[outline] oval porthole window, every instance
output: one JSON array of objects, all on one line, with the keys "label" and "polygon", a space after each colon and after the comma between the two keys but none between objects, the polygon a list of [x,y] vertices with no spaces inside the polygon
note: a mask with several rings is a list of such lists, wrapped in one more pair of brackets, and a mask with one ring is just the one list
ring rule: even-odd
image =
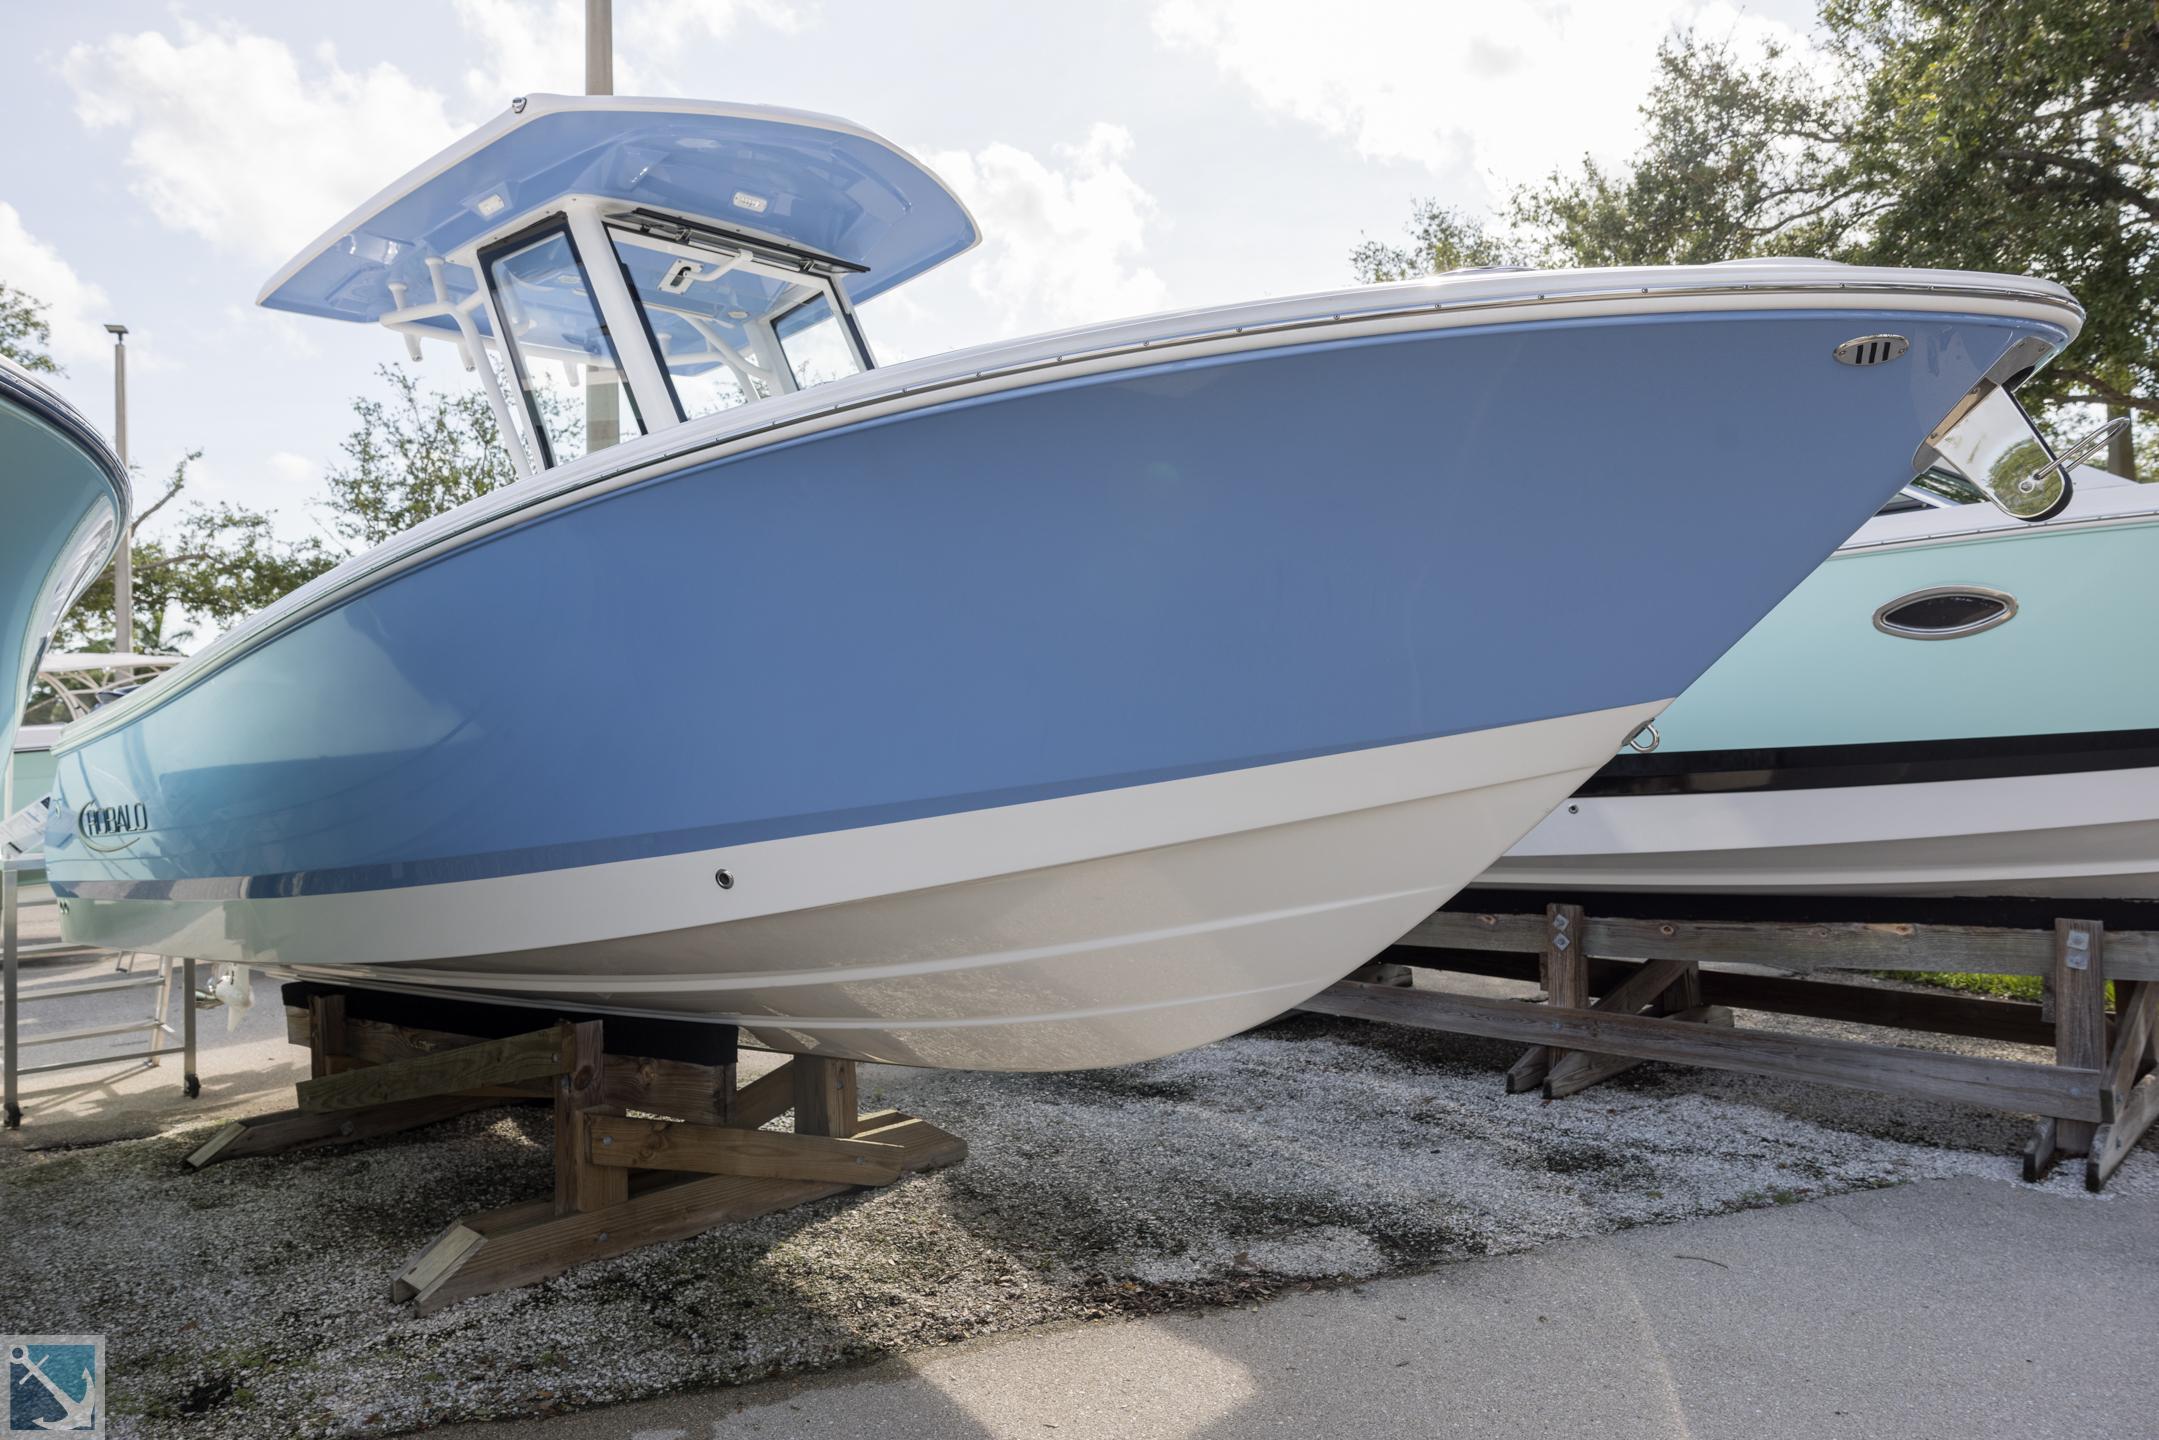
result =
[{"label": "oval porthole window", "polygon": [[1917,591],[1891,601],[1874,612],[1873,623],[1881,632],[1906,639],[1952,639],[1980,633],[2001,626],[2016,615],[2018,607],[2015,598],[2005,592],[1976,586],[1944,586]]}]

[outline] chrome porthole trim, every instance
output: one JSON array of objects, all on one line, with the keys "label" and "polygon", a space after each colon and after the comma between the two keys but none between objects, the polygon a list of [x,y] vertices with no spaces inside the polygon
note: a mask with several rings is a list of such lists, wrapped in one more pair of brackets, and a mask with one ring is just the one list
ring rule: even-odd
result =
[{"label": "chrome porthole trim", "polygon": [[[1979,634],[2007,623],[2019,612],[2018,600],[2008,592],[1978,585],[1945,585],[1925,588],[1902,595],[1880,606],[1873,614],[1872,622],[1877,631],[1896,638],[1919,640],[1948,640]],[[1925,601],[1952,597],[1975,599],[1991,603],[1995,608],[1977,620],[1952,626],[1924,627],[1898,623],[1890,618],[1895,612]]]}]

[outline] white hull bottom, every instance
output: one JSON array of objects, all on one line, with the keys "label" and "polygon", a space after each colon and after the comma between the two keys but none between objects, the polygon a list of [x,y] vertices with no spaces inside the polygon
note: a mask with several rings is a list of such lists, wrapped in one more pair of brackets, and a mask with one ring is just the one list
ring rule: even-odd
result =
[{"label": "white hull bottom", "polygon": [[2049,897],[2124,900],[2159,900],[2159,768],[1841,788],[1577,799],[1559,808],[1475,883],[1482,886],[1561,891],[1806,894],[1937,897]]},{"label": "white hull bottom", "polygon": [[[525,876],[353,894],[259,900],[68,903],[68,933],[104,945],[252,964],[306,978],[616,1013],[679,1015],[741,1024],[746,1040],[783,1051],[947,1068],[1059,1071],[1140,1061],[1224,1038],[1294,1006],[1382,950],[1460,888],[1578,784],[1661,705],[1652,704],[1120,790],[670,857]],[[720,866],[736,881],[724,892],[713,881]]]}]

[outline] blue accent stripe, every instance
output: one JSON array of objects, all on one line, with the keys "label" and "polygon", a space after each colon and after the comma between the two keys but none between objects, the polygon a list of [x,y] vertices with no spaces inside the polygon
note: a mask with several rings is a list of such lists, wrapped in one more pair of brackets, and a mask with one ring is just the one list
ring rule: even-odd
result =
[{"label": "blue accent stripe", "polygon": [[713,825],[663,833],[624,836],[602,841],[531,847],[488,854],[307,872],[194,879],[52,882],[51,889],[60,898],[209,900],[282,898],[287,896],[358,893],[461,881],[491,879],[705,851],[728,846],[833,832],[1134,787],[1345,752],[1329,751],[1254,758],[1231,766],[1189,766],[1163,771],[1039,785],[846,810]]}]

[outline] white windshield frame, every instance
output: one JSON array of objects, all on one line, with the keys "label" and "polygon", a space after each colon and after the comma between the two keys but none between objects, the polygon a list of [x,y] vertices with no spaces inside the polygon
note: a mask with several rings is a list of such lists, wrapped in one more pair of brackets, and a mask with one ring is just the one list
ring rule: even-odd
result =
[{"label": "white windshield frame", "polygon": [[[555,464],[522,401],[503,382],[516,386],[521,360],[539,363],[563,358],[519,345],[516,328],[507,324],[480,255],[558,220],[566,223],[568,241],[584,275],[646,435],[686,424],[683,407],[645,317],[646,301],[631,287],[614,246],[633,243],[703,261],[721,261],[792,284],[778,305],[750,323],[761,330],[775,363],[769,368],[715,351],[713,358],[776,387],[762,393],[745,382],[746,403],[800,389],[776,327],[796,308],[825,298],[857,367],[866,371],[876,364],[840,275],[808,267],[788,267],[757,252],[792,248],[700,217],[683,215],[678,219],[699,233],[698,244],[682,244],[627,228],[624,221],[637,207],[594,197],[572,195],[557,199],[513,219],[446,257],[427,257],[433,296],[413,303],[401,283],[390,287],[398,308],[380,317],[380,323],[404,337],[409,358],[422,358],[421,340],[447,341],[457,349],[464,368],[478,376],[515,469],[524,477],[536,476]],[[467,272],[473,288],[459,300],[449,295],[448,272],[453,265]],[[444,319],[455,327],[454,334],[442,330]]]}]

